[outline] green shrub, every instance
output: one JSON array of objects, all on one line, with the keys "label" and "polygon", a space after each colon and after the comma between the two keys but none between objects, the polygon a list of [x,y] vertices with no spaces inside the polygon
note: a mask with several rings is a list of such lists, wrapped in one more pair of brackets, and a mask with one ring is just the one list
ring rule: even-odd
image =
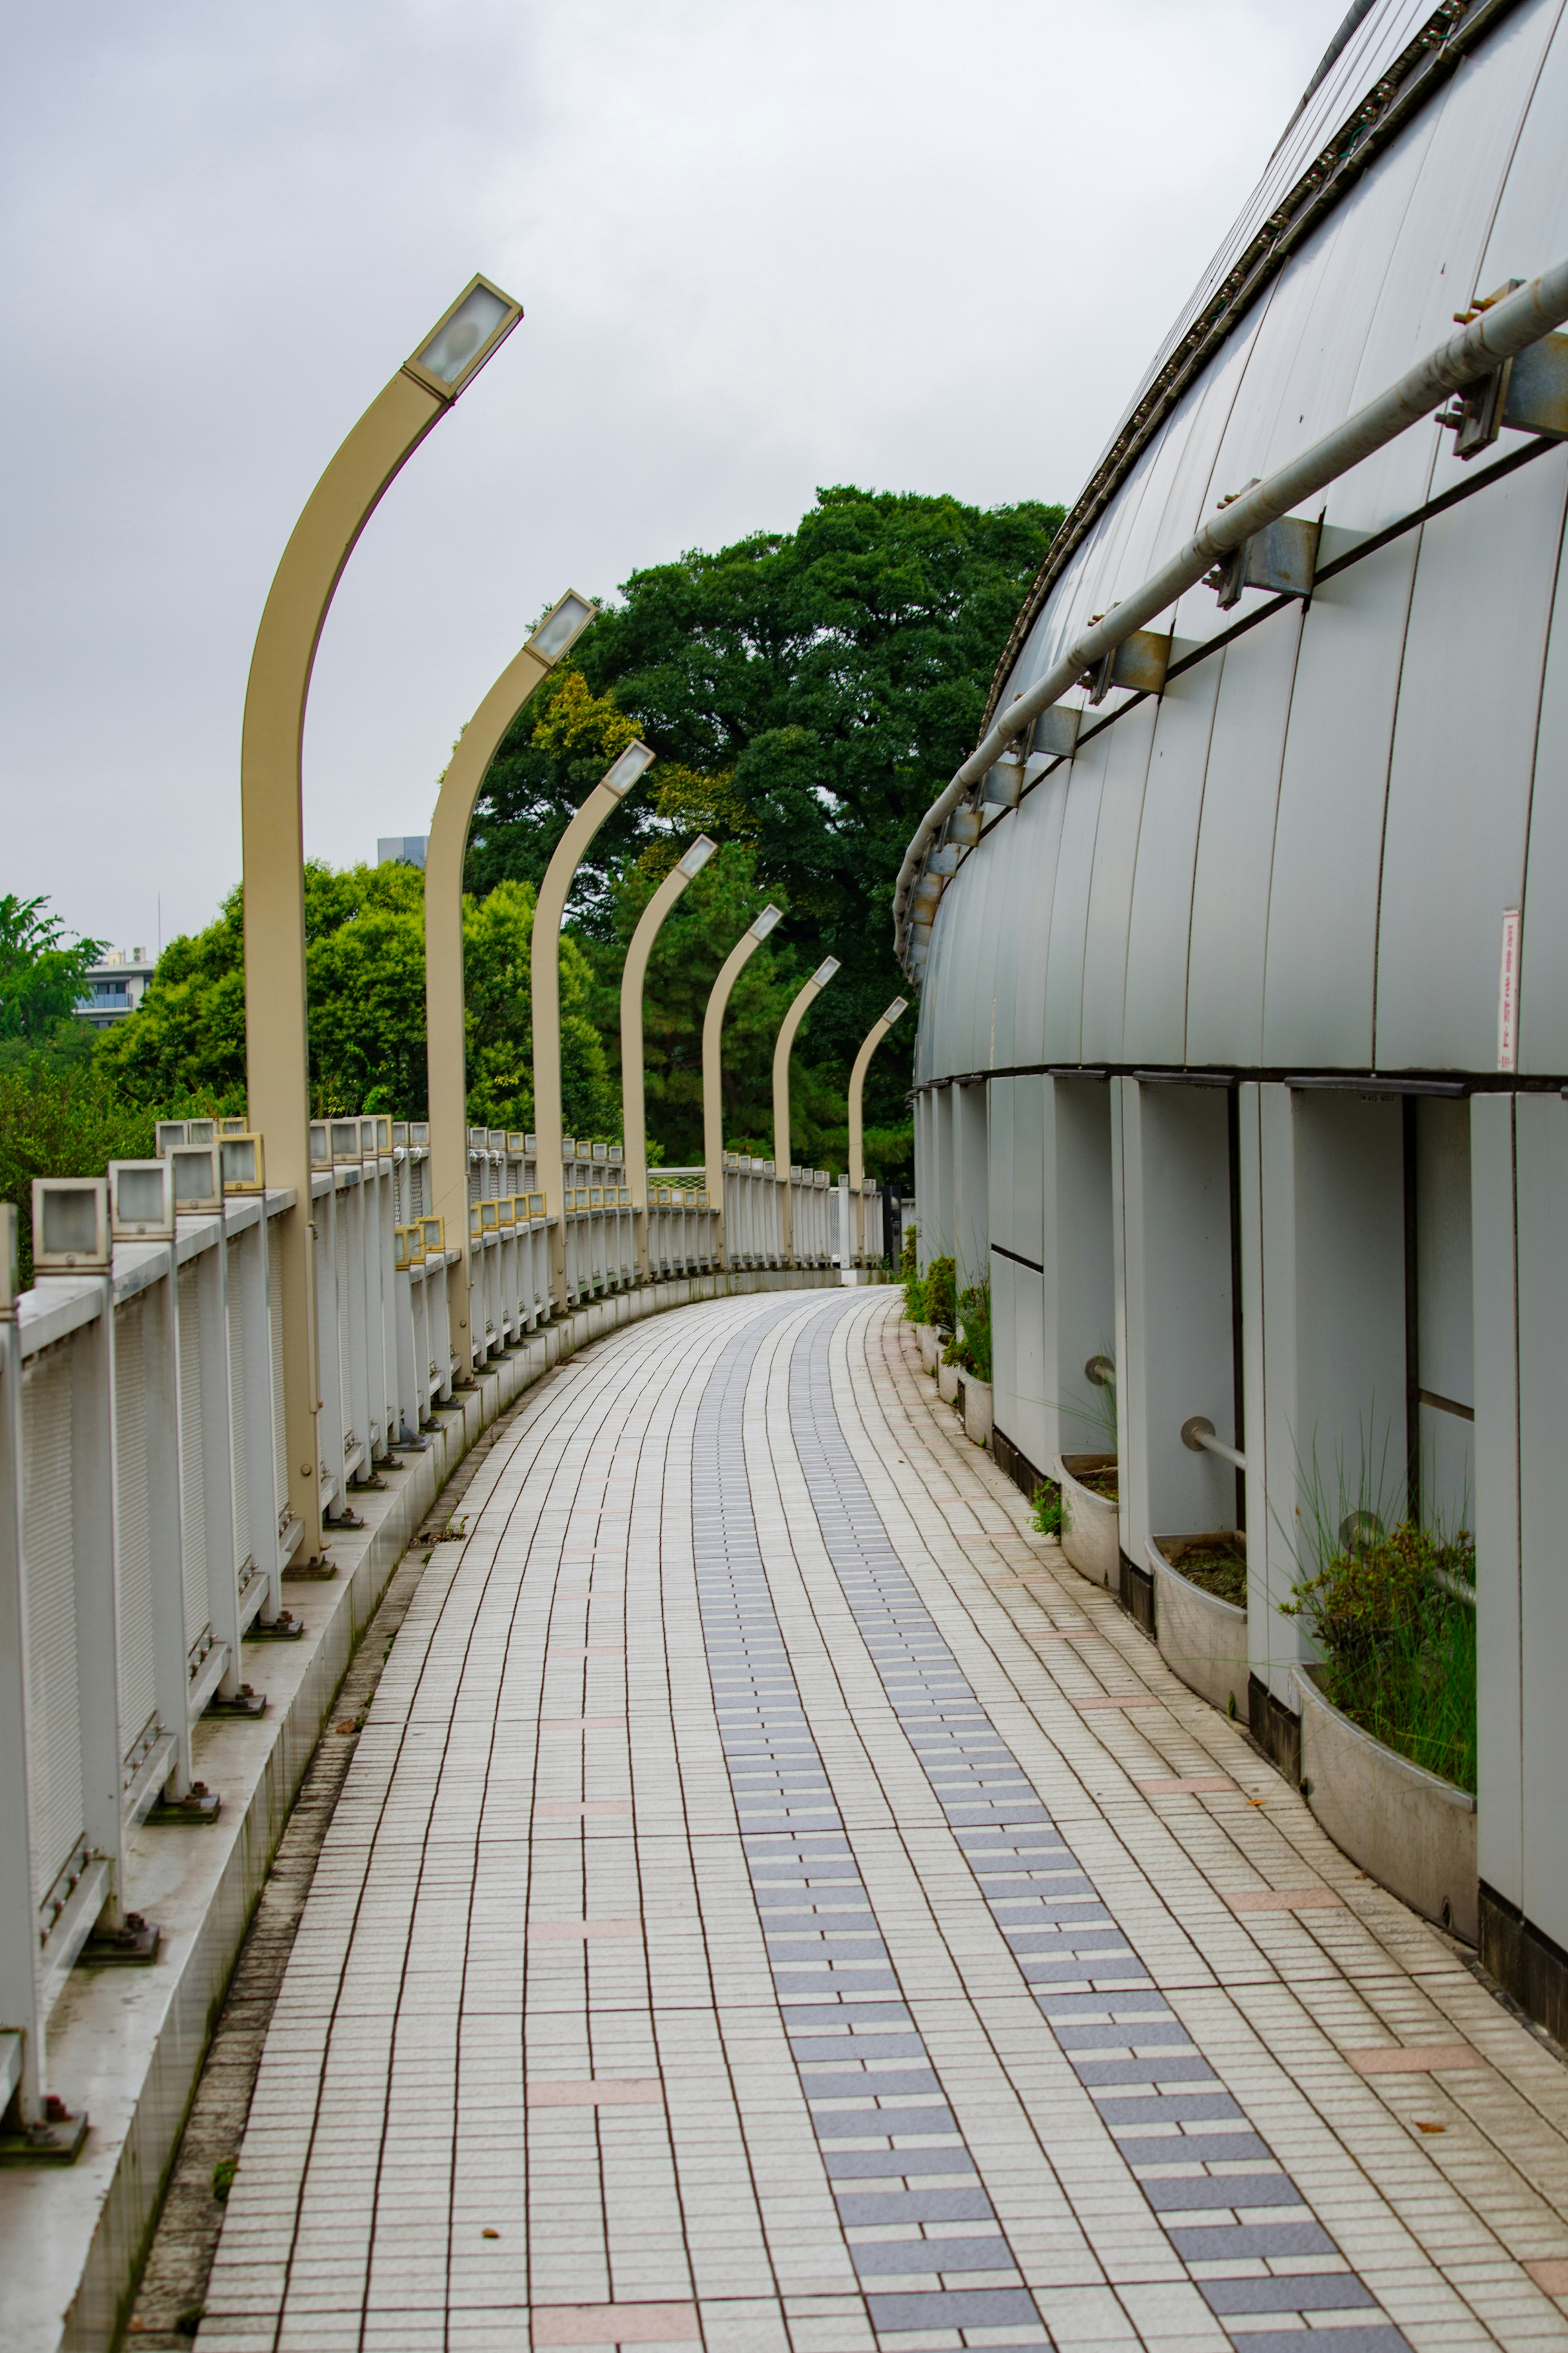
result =
[{"label": "green shrub", "polygon": [[944,1352],[944,1362],[957,1365],[982,1382],[992,1382],[992,1338],[990,1287],[987,1282],[963,1291],[958,1297],[954,1336]]},{"label": "green shrub", "polygon": [[917,1324],[926,1322],[926,1283],[918,1271],[918,1232],[912,1221],[904,1230],[899,1270],[899,1279],[904,1287],[904,1319]]},{"label": "green shrub", "polygon": [[1364,1538],[1332,1554],[1317,1573],[1298,1582],[1285,1614],[1300,1617],[1323,1651],[1319,1683],[1330,1702],[1390,1747],[1470,1792],[1477,1788],[1475,1544],[1462,1528],[1451,1540],[1405,1519],[1386,1535],[1368,1514]]},{"label": "green shrub", "polygon": [[20,1282],[24,1288],[31,1282],[31,1187],[36,1176],[101,1176],[110,1159],[151,1157],[153,1148],[153,1110],[123,1102],[95,1061],[57,1064],[42,1050],[24,1061],[0,1067],[0,1198],[16,1205],[20,1250]]},{"label": "green shrub", "polygon": [[1032,1517],[1035,1527],[1047,1536],[1059,1536],[1061,1523],[1061,1498],[1059,1486],[1055,1482],[1044,1482],[1036,1488],[1032,1500]]},{"label": "green shrub", "polygon": [[927,1269],[924,1284],[925,1322],[952,1332],[956,1323],[956,1271],[952,1257],[942,1257],[932,1260]]}]

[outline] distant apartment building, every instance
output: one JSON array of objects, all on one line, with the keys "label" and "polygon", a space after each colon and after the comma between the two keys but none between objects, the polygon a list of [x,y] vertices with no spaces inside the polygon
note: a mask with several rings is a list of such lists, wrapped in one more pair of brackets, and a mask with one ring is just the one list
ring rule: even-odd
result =
[{"label": "distant apartment building", "polygon": [[428,836],[400,836],[396,837],[379,837],[377,842],[377,863],[405,862],[425,870]]},{"label": "distant apartment building", "polygon": [[126,950],[108,952],[100,961],[87,968],[87,994],[76,1000],[77,1016],[97,1029],[107,1029],[123,1018],[139,1005],[155,967],[156,958],[149,957],[143,945]]}]

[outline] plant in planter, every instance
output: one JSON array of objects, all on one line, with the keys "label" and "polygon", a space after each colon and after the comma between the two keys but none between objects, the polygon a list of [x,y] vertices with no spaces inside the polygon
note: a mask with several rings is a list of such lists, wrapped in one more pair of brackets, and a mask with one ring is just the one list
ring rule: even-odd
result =
[{"label": "plant in planter", "polygon": [[1031,1515],[1034,1526],[1042,1534],[1050,1536],[1058,1536],[1061,1529],[1062,1508],[1060,1486],[1054,1482],[1042,1482],[1035,1490],[1032,1500]]},{"label": "plant in planter", "polygon": [[1324,1653],[1315,1679],[1328,1702],[1376,1739],[1418,1766],[1472,1794],[1477,1788],[1477,1660],[1474,1540],[1463,1527],[1450,1537],[1405,1519],[1386,1532],[1374,1514],[1365,1510],[1348,1514],[1337,1532],[1342,1541],[1317,1570],[1299,1582],[1285,1613],[1300,1617]]},{"label": "plant in planter", "polygon": [[925,1320],[943,1332],[952,1334],[957,1319],[956,1310],[955,1261],[950,1256],[933,1259],[928,1267],[924,1285],[926,1314]]},{"label": "plant in planter", "polygon": [[1189,1537],[1170,1537],[1160,1539],[1160,1552],[1172,1568],[1189,1582],[1234,1607],[1246,1609],[1247,1595],[1245,1536],[1240,1531],[1219,1530]]},{"label": "plant in planter", "polygon": [[898,1275],[904,1291],[904,1319],[918,1325],[929,1321],[926,1310],[926,1282],[918,1272],[917,1231],[912,1223],[905,1231]]}]

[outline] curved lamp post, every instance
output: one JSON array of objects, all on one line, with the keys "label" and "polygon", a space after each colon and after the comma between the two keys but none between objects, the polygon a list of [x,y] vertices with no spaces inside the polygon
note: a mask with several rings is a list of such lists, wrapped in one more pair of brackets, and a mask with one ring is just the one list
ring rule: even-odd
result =
[{"label": "curved lamp post", "polygon": [[656,891],[634,931],[624,966],[620,997],[623,1092],[623,1147],[633,1210],[639,1278],[647,1280],[649,1269],[647,1210],[646,1076],[644,1058],[643,1000],[647,969],[655,938],[679,897],[713,853],[716,844],[700,834]]},{"label": "curved lamp post", "polygon": [[728,1263],[723,1211],[723,1179],[721,1036],[724,1015],[736,980],[750,957],[782,919],[783,910],[770,903],[742,935],[721,966],[711,989],[704,1015],[702,1039],[702,1071],[705,1181],[709,1205],[719,1212],[718,1251],[721,1265]]},{"label": "curved lamp post", "polygon": [[309,686],[321,630],[342,572],[369,516],[408,457],[457,399],[521,317],[521,304],[477,276],[415,353],[384,386],[334,455],[300,516],[277,570],[260,622],[247,683],[242,731],[241,774],[248,1119],[265,1138],[268,1182],[296,1191],[295,1213],[273,1221],[281,1265],[287,1491],[279,1508],[302,1524],[301,1565],[319,1561],[321,1517],[310,1175],[302,853],[301,743]]},{"label": "curved lamp post", "polygon": [[775,1168],[783,1187],[782,1253],[786,1263],[793,1263],[793,1225],[794,1199],[790,1183],[791,1155],[789,1065],[795,1033],[807,1010],[840,967],[838,959],[828,957],[797,992],[784,1018],[775,1045],[773,1066],[773,1116],[775,1137]]},{"label": "curved lamp post", "polygon": [[536,1181],[554,1224],[551,1230],[551,1280],[557,1303],[565,1304],[565,1245],[562,1168],[562,1083],[560,1041],[560,934],[567,900],[577,869],[594,836],[653,761],[654,752],[636,740],[624,750],[573,817],[554,850],[539,890],[533,923],[531,955]]},{"label": "curved lamp post", "polygon": [[446,1242],[462,1251],[458,1279],[448,1285],[450,1336],[461,1379],[470,1377],[473,1359],[468,1187],[465,1000],[462,926],[462,879],[472,810],[498,747],[524,703],[596,614],[596,606],[569,591],[548,614],[486,695],[461,736],[441,783],[428,839],[425,881],[425,937],[431,1207],[443,1219]]},{"label": "curved lamp post", "polygon": [[868,1031],[858,1050],[853,1065],[848,1084],[848,1176],[850,1190],[855,1203],[856,1256],[865,1259],[864,1206],[863,1093],[865,1074],[871,1058],[883,1038],[907,1009],[908,1000],[900,997],[894,1000]]}]

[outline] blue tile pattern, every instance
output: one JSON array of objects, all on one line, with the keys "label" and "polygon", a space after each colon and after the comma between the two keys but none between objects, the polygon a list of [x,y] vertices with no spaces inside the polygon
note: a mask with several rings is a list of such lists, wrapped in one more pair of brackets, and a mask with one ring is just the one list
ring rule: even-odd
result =
[{"label": "blue tile pattern", "polygon": [[[742,1405],[752,1364],[776,1317],[751,1322],[720,1356],[698,1408],[692,1477],[695,1568],[705,1648],[730,1778],[791,2049],[846,2232],[885,2231],[890,2235],[847,2242],[879,2337],[915,2331],[986,2331],[987,2353],[1050,2344],[909,2012],[850,1850],[797,1690],[758,1545],[743,1448]],[[1017,2331],[1005,2346],[992,2331]]]},{"label": "blue tile pattern", "polygon": [[[1348,2265],[1331,2272],[1291,2268],[1337,2256],[1337,2250],[1157,1989],[978,1701],[898,1556],[844,1436],[833,1401],[829,1352],[837,1324],[858,1303],[850,1298],[809,1319],[793,1348],[789,1396],[794,1440],[828,1556],[889,1700],[956,1835],[958,1844],[1045,2017],[1087,2089],[1115,2091],[1097,2105],[1183,2262],[1203,2267],[1198,2287],[1221,2322],[1264,2313],[1294,2318],[1291,2331],[1231,2330],[1247,2353],[1300,2340],[1321,2316],[1378,2306]],[[1405,2337],[1378,2316],[1369,2326],[1332,2327],[1335,2353],[1401,2353]],[[1290,2221],[1248,2219],[1271,2207],[1296,2210]],[[1267,2165],[1256,2174],[1230,2170],[1240,2161]],[[1215,2277],[1215,2265],[1236,2264],[1237,2276]]]}]

